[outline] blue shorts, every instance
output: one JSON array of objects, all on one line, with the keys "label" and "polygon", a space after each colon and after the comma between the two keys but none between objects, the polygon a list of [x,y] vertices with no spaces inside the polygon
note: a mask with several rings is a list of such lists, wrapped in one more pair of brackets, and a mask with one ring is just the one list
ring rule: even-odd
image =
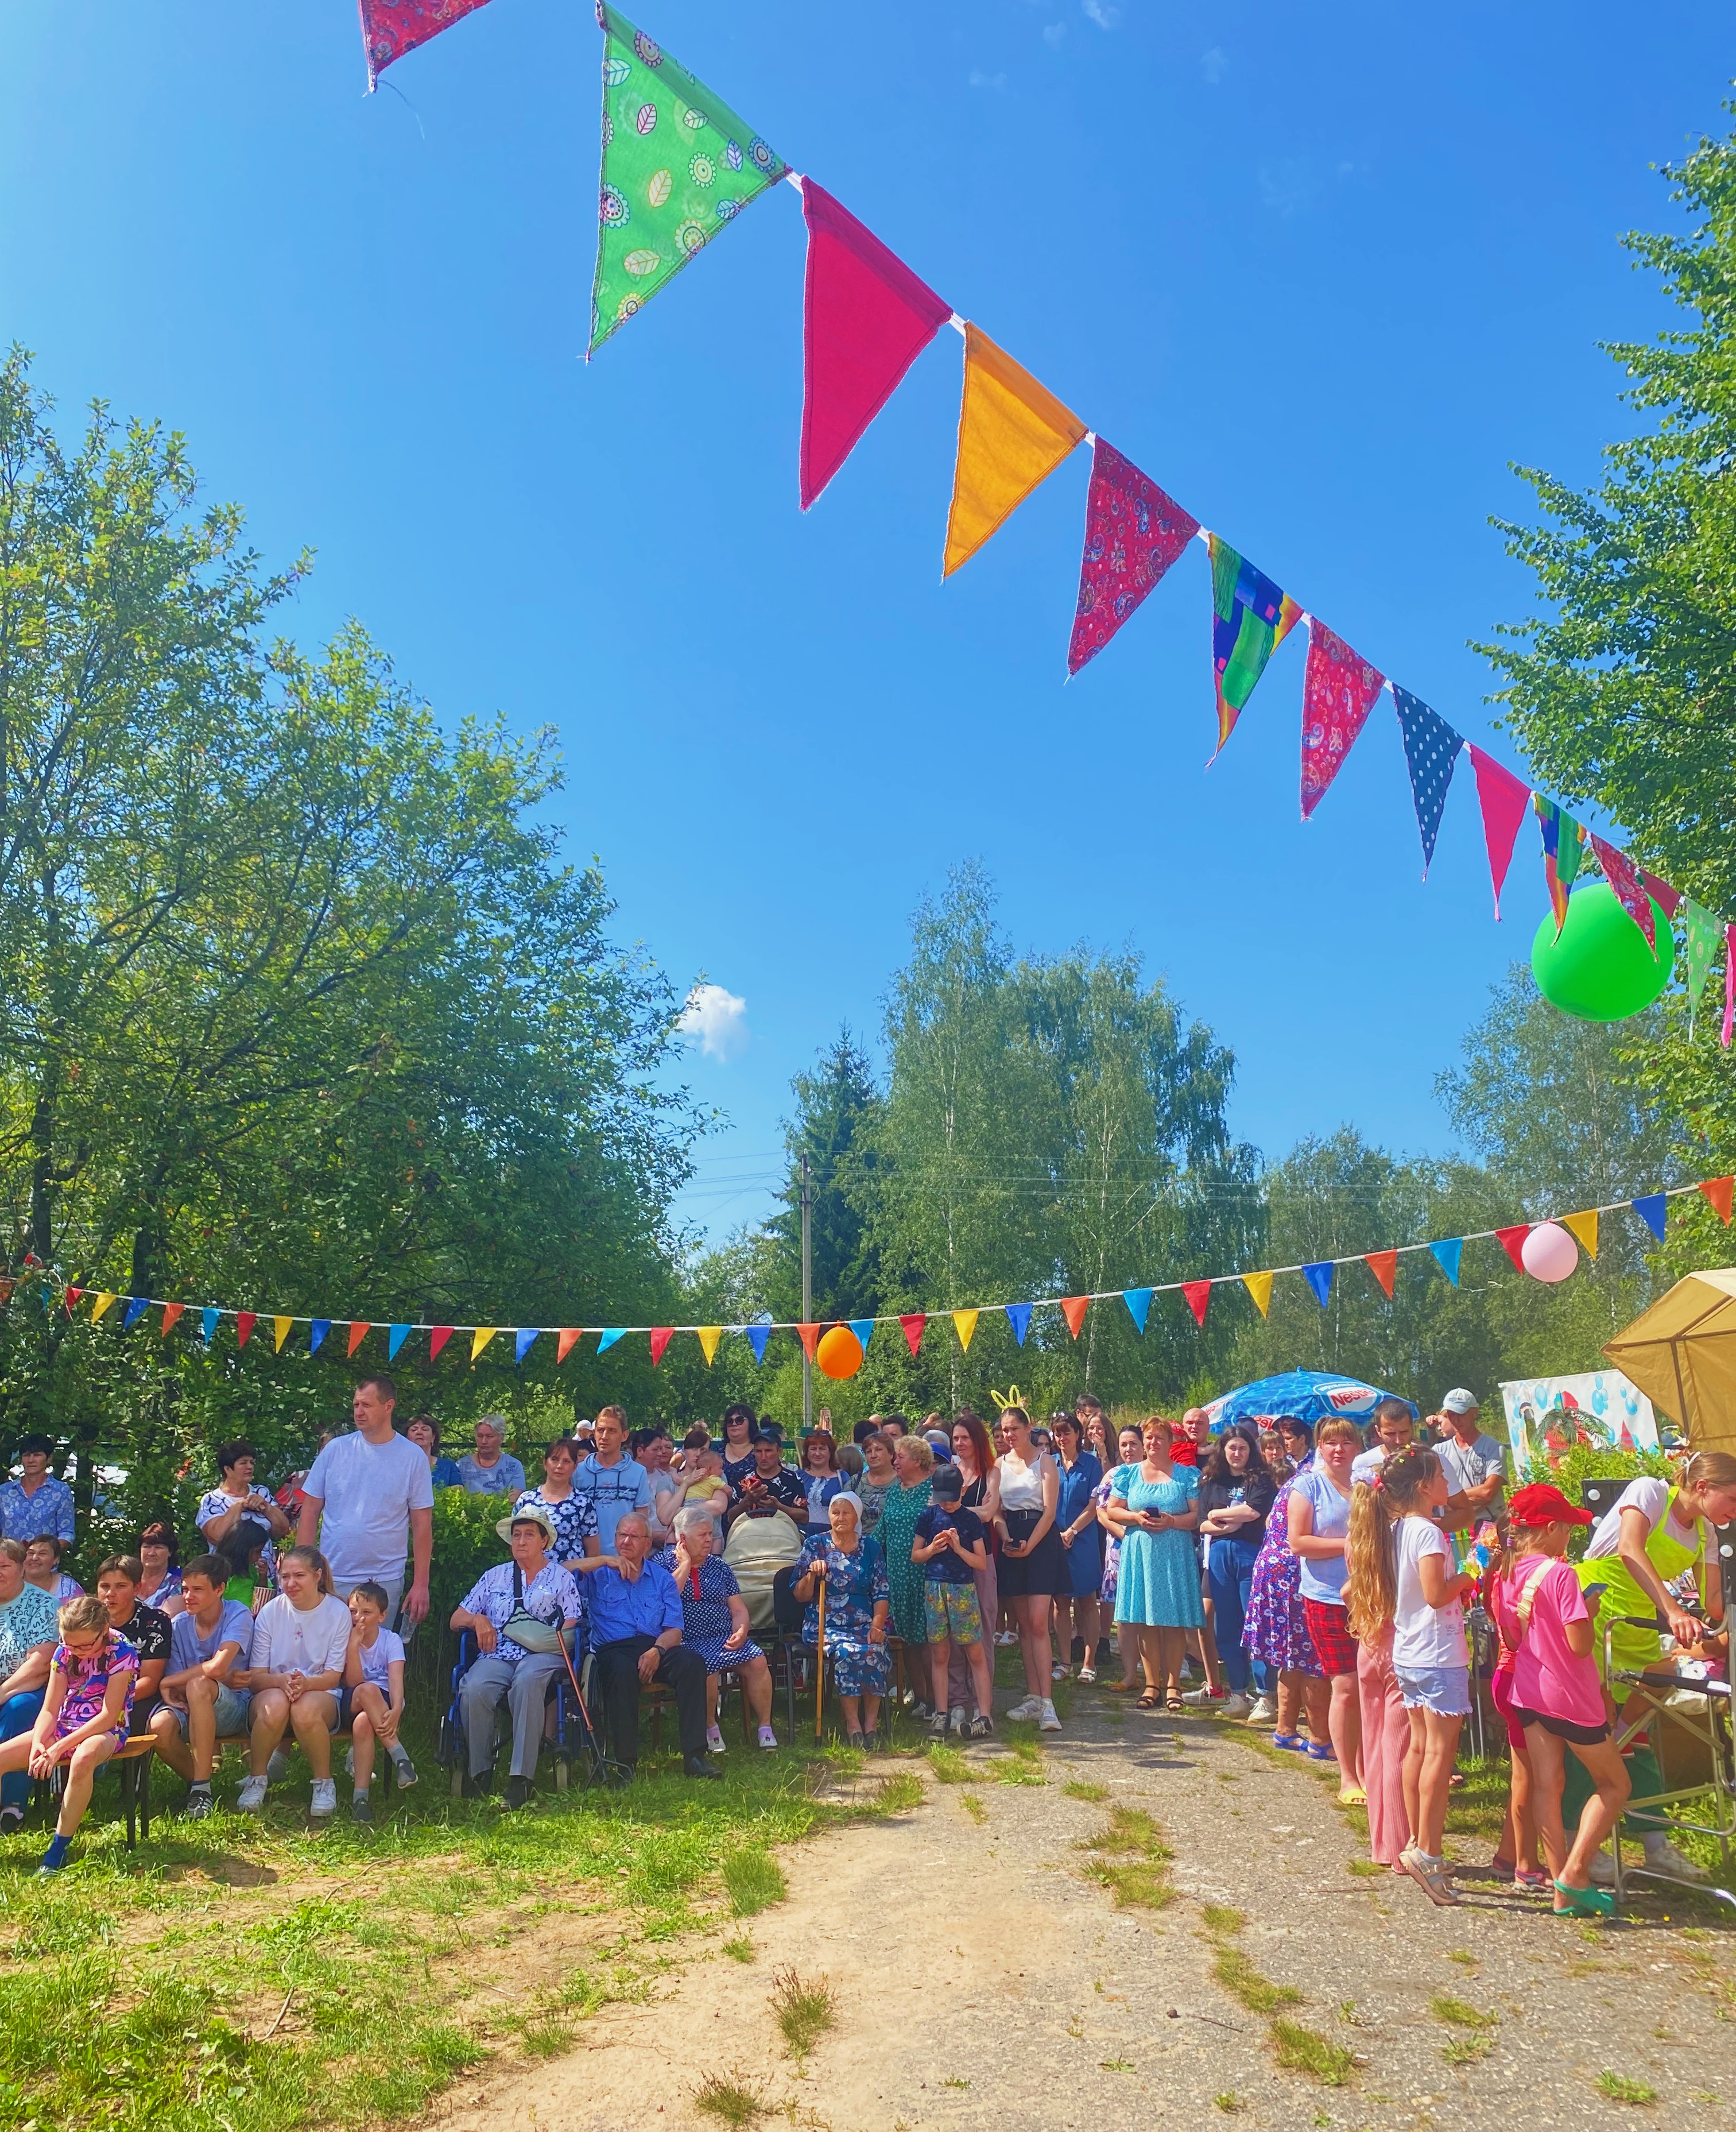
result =
[{"label": "blue shorts", "polygon": [[[247,1692],[237,1690],[225,1684],[218,1688],[214,1706],[216,1737],[222,1739],[247,1735],[250,1728],[251,1695]],[[167,1705],[175,1718],[183,1740],[189,1738],[189,1712]]]},{"label": "blue shorts", "polygon": [[1395,1665],[1393,1669],[1406,1708],[1420,1707],[1442,1717],[1465,1716],[1470,1712],[1469,1667],[1442,1667],[1406,1668]]}]

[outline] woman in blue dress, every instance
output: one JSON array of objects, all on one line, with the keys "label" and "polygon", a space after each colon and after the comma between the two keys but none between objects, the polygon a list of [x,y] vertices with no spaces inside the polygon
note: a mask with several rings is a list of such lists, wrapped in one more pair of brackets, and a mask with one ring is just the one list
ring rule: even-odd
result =
[{"label": "woman in blue dress", "polygon": [[1170,1424],[1154,1416],[1143,1426],[1144,1461],[1118,1472],[1108,1505],[1109,1519],[1121,1537],[1115,1611],[1116,1621],[1137,1628],[1146,1686],[1137,1707],[1154,1711],[1163,1700],[1170,1713],[1182,1713],[1181,1671],[1187,1630],[1205,1628],[1200,1575],[1192,1537],[1198,1519],[1196,1468],[1173,1464]]},{"label": "woman in blue dress", "polygon": [[1119,1529],[1110,1522],[1107,1504],[1120,1482],[1118,1477],[1126,1469],[1137,1467],[1143,1455],[1143,1437],[1139,1427],[1124,1424],[1116,1434],[1120,1463],[1111,1464],[1093,1494],[1094,1508],[1102,1539],[1103,1570],[1100,1596],[1101,1620],[1116,1624],[1115,1639],[1120,1668],[1120,1679],[1101,1683],[1112,1693],[1125,1693],[1133,1688],[1139,1664],[1139,1639],[1137,1628],[1116,1620],[1116,1606],[1121,1540]]},{"label": "woman in blue dress", "polygon": [[851,1491],[837,1494],[827,1506],[830,1534],[807,1540],[793,1584],[794,1596],[807,1605],[803,1639],[812,1646],[819,1644],[818,1601],[822,1579],[825,1592],[824,1659],[837,1691],[849,1745],[861,1749],[875,1732],[881,1700],[890,1684],[890,1665],[886,1639],[890,1596],[885,1557],[877,1540],[861,1534],[860,1501]]},{"label": "woman in blue dress", "polygon": [[722,1755],[726,1748],[718,1721],[722,1677],[727,1670],[741,1675],[760,1749],[771,1750],[778,1744],[770,1721],[772,1692],[770,1668],[762,1650],[750,1639],[750,1617],[734,1572],[715,1550],[717,1527],[707,1509],[698,1504],[681,1508],[674,1517],[674,1542],[659,1556],[674,1578],[683,1601],[682,1644],[702,1655],[707,1669],[707,1751]]},{"label": "woman in blue dress", "polygon": [[[1100,1626],[1100,1587],[1102,1573],[1101,1534],[1096,1515],[1095,1493],[1104,1477],[1101,1462],[1085,1447],[1081,1424],[1072,1413],[1060,1413],[1052,1416],[1052,1429],[1060,1480],[1055,1524],[1061,1538],[1069,1588],[1057,1595],[1056,1604],[1057,1639],[1067,1654],[1057,1670],[1064,1678],[1071,1666],[1077,1666],[1080,1681],[1089,1683],[1096,1680],[1095,1662]],[[1068,1643],[1069,1617],[1072,1631]]]}]

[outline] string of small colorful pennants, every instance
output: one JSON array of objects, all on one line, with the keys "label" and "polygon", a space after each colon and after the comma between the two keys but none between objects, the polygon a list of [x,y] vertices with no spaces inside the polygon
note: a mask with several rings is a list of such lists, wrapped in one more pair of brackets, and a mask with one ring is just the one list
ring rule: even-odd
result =
[{"label": "string of small colorful pennants", "polygon": [[[1427,876],[1454,771],[1468,753],[1475,778],[1497,916],[1518,831],[1528,810],[1536,813],[1558,938],[1566,915],[1568,889],[1591,858],[1655,953],[1654,904],[1683,923],[1690,1026],[1722,937],[1726,958],[1723,1044],[1736,1030],[1736,927],[1645,870],[1460,734],[1425,702],[1386,676],[1220,536],[1211,532],[917,275],[814,180],[794,172],[755,131],[607,0],[597,0],[604,42],[599,228],[588,355],[601,347],[751,204],[783,179],[799,190],[808,235],[803,305],[804,384],[799,461],[799,505],[812,506],[942,324],[964,338],[964,370],[955,473],[942,574],[958,570],[1081,442],[1093,450],[1082,555],[1067,670],[1072,677],[1108,645],[1194,539],[1206,544],[1211,559],[1217,751],[1222,751],[1275,650],[1301,622],[1308,634],[1302,713],[1301,808],[1308,819],[1334,780],[1384,689],[1393,697]],[[372,89],[385,67],[476,10],[485,0],[358,0]]]},{"label": "string of small colorful pennants", "polygon": [[[237,1351],[245,1349],[258,1328],[269,1328],[274,1353],[282,1353],[299,1326],[308,1327],[309,1352],[319,1354],[334,1332],[345,1338],[347,1358],[354,1358],[372,1332],[386,1333],[387,1361],[395,1361],[412,1336],[428,1335],[428,1361],[437,1361],[456,1337],[474,1364],[498,1337],[512,1341],[515,1362],[522,1365],[539,1340],[553,1339],[557,1365],[564,1363],[582,1338],[595,1334],[598,1357],[631,1337],[648,1337],[652,1365],[657,1366],[677,1333],[695,1337],[709,1366],[726,1336],[746,1338],[760,1365],[773,1333],[794,1332],[811,1361],[821,1335],[833,1324],[847,1325],[865,1352],[877,1327],[897,1324],[914,1358],[931,1323],[950,1321],[962,1352],[967,1352],[982,1316],[1004,1313],[1021,1348],[1036,1311],[1055,1309],[1076,1341],[1092,1304],[1121,1302],[1143,1337],[1154,1299],[1179,1294],[1198,1328],[1203,1328],[1215,1287],[1244,1289],[1263,1318],[1268,1315],[1275,1280],[1299,1274],[1322,1309],[1329,1305],[1338,1268],[1365,1265],[1388,1299],[1393,1297],[1399,1258],[1425,1251],[1454,1287],[1459,1286],[1462,1256],[1467,1243],[1494,1240],[1523,1272],[1524,1241],[1539,1223],[1524,1222],[1455,1237],[1260,1270],[1000,1304],[812,1322],[759,1319],[752,1323],[588,1328],[481,1326],[333,1318],[187,1304],[70,1284],[57,1289],[50,1276],[43,1304],[52,1309],[55,1291],[70,1315],[89,1297],[91,1323],[103,1322],[120,1305],[118,1331],[131,1332],[151,1309],[161,1310],[160,1337],[194,1320],[208,1347],[226,1318],[234,1323]],[[1736,1176],[1726,1175],[1552,1217],[1594,1260],[1598,1254],[1602,1216],[1631,1210],[1661,1245],[1665,1240],[1669,1199],[1698,1193],[1729,1226],[1736,1191]],[[20,1281],[0,1276],[0,1305],[8,1302]]]}]

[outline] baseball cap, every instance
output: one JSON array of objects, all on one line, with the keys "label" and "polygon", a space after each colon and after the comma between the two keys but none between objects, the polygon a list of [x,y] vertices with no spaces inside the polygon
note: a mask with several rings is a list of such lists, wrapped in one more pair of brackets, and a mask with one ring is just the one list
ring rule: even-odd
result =
[{"label": "baseball cap", "polygon": [[1480,1409],[1480,1401],[1474,1393],[1465,1388],[1455,1388],[1446,1394],[1441,1402],[1442,1410],[1450,1414],[1460,1414]]},{"label": "baseball cap", "polygon": [[1518,1490],[1508,1500],[1508,1512],[1510,1523],[1515,1526],[1536,1527],[1561,1521],[1578,1526],[1590,1526],[1596,1523],[1593,1513],[1571,1505],[1560,1488],[1551,1483],[1534,1483]]},{"label": "baseball cap", "polygon": [[937,1466],[931,1475],[930,1491],[932,1498],[957,1501],[962,1491],[962,1477],[956,1465]]}]

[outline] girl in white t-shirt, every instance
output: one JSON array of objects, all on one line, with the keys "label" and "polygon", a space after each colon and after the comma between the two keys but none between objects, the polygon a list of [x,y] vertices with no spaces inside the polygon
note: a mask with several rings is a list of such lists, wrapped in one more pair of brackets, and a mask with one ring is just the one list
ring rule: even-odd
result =
[{"label": "girl in white t-shirt", "polygon": [[1369,1489],[1376,1515],[1354,1519],[1348,1544],[1349,1582],[1356,1592],[1360,1617],[1374,1626],[1392,1622],[1391,1663],[1410,1723],[1410,1743],[1403,1769],[1405,1804],[1412,1836],[1398,1865],[1439,1904],[1458,1901],[1446,1878],[1442,1841],[1449,1789],[1463,1717],[1470,1711],[1468,1654],[1462,1602],[1476,1591],[1475,1577],[1455,1571],[1450,1541],[1433,1519],[1451,1491],[1441,1462],[1430,1449],[1395,1453],[1383,1466]]}]

